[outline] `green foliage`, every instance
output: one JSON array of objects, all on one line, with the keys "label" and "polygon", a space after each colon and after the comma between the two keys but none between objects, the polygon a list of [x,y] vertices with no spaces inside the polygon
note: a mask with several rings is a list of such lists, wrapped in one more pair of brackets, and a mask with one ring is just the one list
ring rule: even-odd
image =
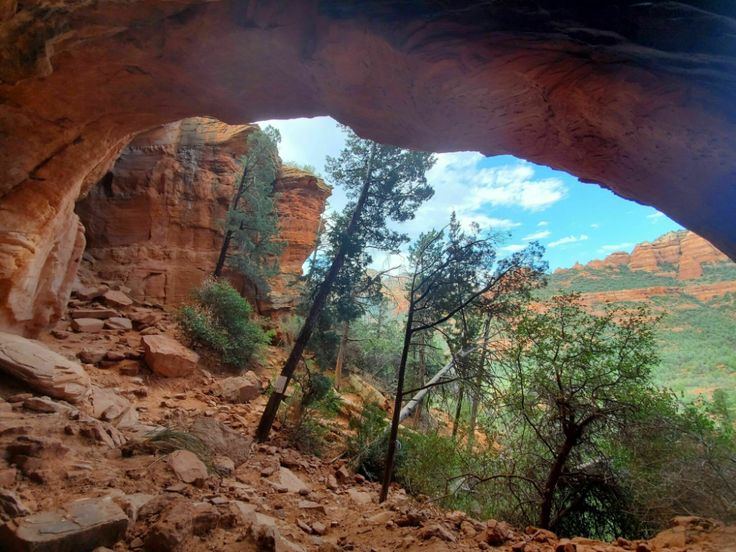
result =
[{"label": "green foliage", "polygon": [[[388,422],[385,418],[385,413],[378,405],[368,404],[364,406],[360,417],[351,419],[349,427],[355,431],[355,435],[349,438],[347,442],[347,455],[356,471],[372,481],[378,480],[383,474],[385,463],[385,454],[388,437]],[[403,449],[399,449],[395,459],[395,467],[401,466],[404,459]]]},{"label": "green foliage", "polygon": [[[222,248],[221,258],[228,267],[243,275],[255,288],[256,295],[269,291],[268,279],[278,273],[278,258],[285,244],[275,241],[278,231],[278,218],[273,199],[273,185],[277,172],[277,147],[280,137],[277,130],[271,127],[256,130],[248,136],[248,152],[241,160],[243,171],[235,189],[225,223],[225,235]],[[222,267],[219,262],[216,277]]]},{"label": "green foliage", "polygon": [[191,293],[195,304],[182,307],[179,312],[179,321],[183,330],[194,343],[205,347],[218,354],[226,365],[238,369],[243,369],[260,347],[269,343],[272,336],[251,319],[251,308],[247,301],[226,281],[222,280],[209,279]]},{"label": "green foliage", "polygon": [[[736,280],[736,264],[729,262],[702,265],[704,273],[699,279],[682,281],[673,277],[642,271],[631,271],[627,267],[591,269],[550,274],[548,287],[535,293],[540,298],[548,298],[561,291],[598,292],[665,286],[674,290],[665,296],[654,296],[648,301],[653,310],[664,315],[655,335],[662,362],[653,368],[653,382],[682,393],[691,401],[702,394],[709,397],[717,388],[736,394],[736,349],[732,346],[736,341],[736,294],[727,294],[704,302],[686,293],[687,286]],[[736,407],[732,407],[731,412],[736,416]]]}]

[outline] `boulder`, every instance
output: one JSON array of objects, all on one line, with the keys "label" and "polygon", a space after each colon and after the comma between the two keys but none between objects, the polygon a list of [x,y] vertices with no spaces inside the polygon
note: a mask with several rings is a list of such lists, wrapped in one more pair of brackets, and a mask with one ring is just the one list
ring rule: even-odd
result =
[{"label": "boulder", "polygon": [[[157,520],[145,535],[144,544],[144,550],[151,552],[170,552],[186,550],[186,541],[193,535],[201,536],[206,534],[216,527],[220,518],[219,512],[213,505],[201,502],[192,502],[187,499],[177,498],[166,503],[162,509]],[[140,516],[144,514],[143,509]]]},{"label": "boulder", "polygon": [[103,294],[102,298],[105,303],[106,304],[113,307],[125,307],[129,306],[133,304],[133,300],[129,297],[123,292],[118,290],[108,290]]},{"label": "boulder", "polygon": [[123,317],[116,317],[107,318],[104,323],[104,327],[108,329],[121,330],[132,330],[133,325],[130,319]]},{"label": "boulder", "polygon": [[112,546],[123,537],[128,526],[128,519],[124,512],[109,498],[94,498],[75,501],[62,510],[41,512],[30,516],[10,521],[0,528],[0,540],[9,552],[33,551],[44,552],[92,550],[100,546]]},{"label": "boulder", "polygon": [[185,483],[190,483],[198,486],[202,485],[208,476],[208,471],[206,466],[193,452],[186,450],[177,450],[170,454],[168,460],[169,465],[175,473],[179,479]]},{"label": "boulder", "polygon": [[85,333],[97,333],[101,332],[104,326],[104,321],[96,318],[79,318],[72,320],[71,326],[76,332]]},{"label": "boulder", "polygon": [[40,342],[15,335],[0,332],[0,370],[22,381],[37,392],[73,403],[77,403],[89,394],[90,387],[90,379],[82,366],[52,351]]},{"label": "boulder", "polygon": [[147,335],[140,338],[144,349],[144,358],[149,367],[154,373],[166,377],[181,377],[191,374],[195,369],[199,360],[199,355],[172,338],[162,335]]},{"label": "boulder", "polygon": [[261,381],[253,371],[249,371],[241,376],[232,377],[224,379],[218,382],[218,395],[228,402],[237,403],[246,403],[258,397],[261,392]]},{"label": "boulder", "polygon": [[210,417],[204,415],[196,417],[189,429],[192,434],[201,440],[212,453],[230,458],[237,467],[242,464],[249,458],[252,442],[251,437],[245,435],[228,427],[222,423]]}]

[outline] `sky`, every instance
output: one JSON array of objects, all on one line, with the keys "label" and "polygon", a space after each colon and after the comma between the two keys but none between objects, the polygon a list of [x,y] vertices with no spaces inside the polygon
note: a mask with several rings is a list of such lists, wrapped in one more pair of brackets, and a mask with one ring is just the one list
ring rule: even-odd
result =
[{"label": "sky", "polygon": [[[445,226],[453,209],[463,224],[477,223],[482,230],[489,229],[509,234],[500,247],[506,254],[520,249],[532,240],[539,241],[546,249],[545,257],[552,270],[602,258],[615,251],[630,252],[636,243],[653,240],[664,233],[683,228],[655,208],[643,206],[622,198],[599,186],[581,183],[573,176],[508,155],[487,157],[475,152],[437,153],[437,163],[426,175],[436,194],[417,211],[415,220],[396,226],[414,239],[422,232]],[[284,162],[310,165],[330,184],[324,169],[326,155],[337,156],[344,144],[344,133],[333,119],[326,117],[263,121],[261,125],[271,124],[281,132],[280,154]],[[334,189],[326,210],[341,210],[347,200],[342,190]],[[386,268],[396,263],[396,259],[382,257],[377,260],[376,268]]]}]

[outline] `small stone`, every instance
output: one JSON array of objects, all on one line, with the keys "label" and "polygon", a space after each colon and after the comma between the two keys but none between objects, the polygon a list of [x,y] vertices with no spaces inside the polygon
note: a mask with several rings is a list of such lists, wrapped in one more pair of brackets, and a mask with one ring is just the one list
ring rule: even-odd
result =
[{"label": "small stone", "polygon": [[296,525],[301,529],[308,534],[312,534],[312,527],[304,521],[300,519],[296,519]]},{"label": "small stone", "polygon": [[566,543],[561,543],[556,546],[555,551],[556,552],[577,552],[577,546],[573,543],[568,542]]},{"label": "small stone", "polygon": [[297,476],[290,470],[284,467],[279,467],[279,481],[282,486],[286,487],[287,491],[300,494],[304,491],[308,492],[309,490],[308,486]]},{"label": "small stone", "polygon": [[66,331],[57,329],[53,329],[50,333],[55,338],[60,340],[64,340],[68,338],[70,334]]},{"label": "small stone", "polygon": [[314,533],[321,536],[326,534],[327,532],[327,526],[323,523],[319,521],[316,521],[311,524],[312,529]]},{"label": "small stone", "polygon": [[112,317],[104,321],[104,327],[108,329],[119,330],[132,330],[133,326],[131,321],[127,318],[123,317]]},{"label": "small stone", "polygon": [[25,400],[33,397],[33,394],[29,393],[19,393],[10,396],[6,398],[6,402],[11,403],[17,403],[24,402]]},{"label": "small stone", "polygon": [[208,477],[207,467],[195,454],[187,450],[177,450],[169,455],[168,463],[179,479],[185,483],[190,483],[200,487]]},{"label": "small stone", "polygon": [[111,361],[123,361],[126,359],[126,355],[124,353],[116,351],[109,351],[105,353],[105,359]]},{"label": "small stone", "polygon": [[234,472],[235,468],[235,464],[229,457],[223,456],[215,456],[213,460],[213,465],[216,472],[221,475],[228,475]]},{"label": "small stone", "polygon": [[133,377],[138,375],[140,371],[140,365],[138,361],[132,360],[125,360],[117,365],[118,372],[122,375],[129,376]]},{"label": "small stone", "polygon": [[344,484],[348,483],[351,479],[351,474],[348,468],[344,465],[335,471],[335,477],[339,483]]},{"label": "small stone", "polygon": [[88,349],[84,348],[76,354],[80,361],[86,364],[91,364],[95,365],[100,363],[105,357],[106,353],[104,350],[100,350]]},{"label": "small stone", "polygon": [[336,478],[332,474],[328,475],[326,485],[328,489],[335,491],[339,488]]},{"label": "small stone", "polygon": [[101,332],[104,326],[104,321],[98,319],[88,318],[79,318],[73,320],[71,325],[74,330],[81,333],[97,333]]},{"label": "small stone", "polygon": [[29,515],[30,512],[21,499],[15,492],[8,490],[0,489],[0,518],[7,520],[16,517]]}]

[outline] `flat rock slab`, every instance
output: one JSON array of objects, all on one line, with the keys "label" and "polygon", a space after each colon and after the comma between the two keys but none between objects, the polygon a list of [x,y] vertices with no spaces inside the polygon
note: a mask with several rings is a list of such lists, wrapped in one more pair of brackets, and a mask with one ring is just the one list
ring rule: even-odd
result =
[{"label": "flat rock slab", "polygon": [[23,518],[13,520],[0,527],[0,541],[7,552],[67,552],[90,551],[100,546],[112,546],[125,535],[128,525],[128,518],[118,505],[108,498],[78,500],[72,503],[63,510],[42,512]]},{"label": "flat rock slab", "polygon": [[74,319],[83,318],[102,319],[106,319],[117,316],[118,314],[115,310],[109,309],[80,308],[79,308],[69,311],[70,316]]},{"label": "flat rock slab", "polygon": [[133,327],[132,322],[129,318],[115,316],[105,320],[104,324],[105,328],[111,329],[124,330],[131,330]]},{"label": "flat rock slab", "polygon": [[103,294],[102,298],[104,302],[108,305],[115,307],[124,307],[129,306],[133,304],[133,300],[129,297],[123,292],[118,290],[109,290]]},{"label": "flat rock slab", "polygon": [[97,333],[101,332],[104,326],[105,321],[100,319],[94,318],[77,318],[72,320],[71,326],[75,331],[83,333]]},{"label": "flat rock slab", "polygon": [[62,356],[52,351],[40,342],[15,335],[0,332],[0,370],[22,381],[39,393],[74,403],[81,401],[89,392],[91,383],[89,377],[80,364],[69,360]]},{"label": "flat rock slab", "polygon": [[146,335],[141,338],[141,342],[144,349],[144,359],[153,372],[164,377],[180,377],[190,375],[195,369],[199,360],[199,355],[172,338],[162,335]]}]

